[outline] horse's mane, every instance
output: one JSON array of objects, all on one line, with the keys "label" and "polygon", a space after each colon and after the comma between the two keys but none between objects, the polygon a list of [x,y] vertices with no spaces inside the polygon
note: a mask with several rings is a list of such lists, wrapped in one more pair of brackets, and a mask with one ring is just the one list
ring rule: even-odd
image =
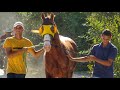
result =
[{"label": "horse's mane", "polygon": [[[75,48],[74,49],[75,51],[74,52],[72,51],[74,54],[76,52],[77,54],[77,48],[76,49],[75,47],[77,47],[77,44],[71,39],[71,38],[60,35],[59,36],[60,42],[64,45],[67,50],[71,50],[69,49],[74,47]],[[73,44],[74,46],[72,46]]]}]

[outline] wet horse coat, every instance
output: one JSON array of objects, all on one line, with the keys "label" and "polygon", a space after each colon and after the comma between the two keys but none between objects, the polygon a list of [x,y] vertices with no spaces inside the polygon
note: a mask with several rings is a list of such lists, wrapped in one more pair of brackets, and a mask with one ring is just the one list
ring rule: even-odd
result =
[{"label": "wet horse coat", "polygon": [[[70,38],[59,35],[59,32],[58,31],[54,32],[55,30],[52,29],[56,29],[54,28],[53,28],[49,30],[51,30],[51,31],[48,31],[51,32],[52,31],[55,34],[51,35],[50,34],[51,39],[50,44],[51,42],[51,47],[50,51],[45,53],[45,68],[46,78],[72,78],[73,73],[76,65],[76,62],[72,61],[69,60],[67,56],[67,52],[68,50],[70,54],[71,52],[71,56],[75,57],[76,55],[77,47],[75,42],[71,39]],[[51,18],[45,17],[42,13],[42,19],[43,21],[42,26],[46,25],[46,26],[48,25],[52,25],[53,27],[57,26],[56,25],[54,21],[54,16],[55,15],[51,14]],[[43,27],[42,27],[42,31],[40,31],[41,33],[42,34],[46,29]],[[45,35],[50,33],[47,32],[47,30],[46,32],[43,36],[43,39]]]},{"label": "wet horse coat", "polygon": [[67,55],[66,50],[71,51],[72,56],[74,57],[75,55],[76,54],[72,51],[76,51],[76,46],[73,40],[69,38],[61,36],[60,36],[57,34],[56,33],[53,41],[52,39],[52,46],[50,51],[46,53],[45,58],[45,65],[46,77],[51,78],[49,77],[53,78],[57,78],[55,77],[62,78],[71,78],[74,70],[75,68],[76,63],[72,61],[69,60],[66,55]]}]

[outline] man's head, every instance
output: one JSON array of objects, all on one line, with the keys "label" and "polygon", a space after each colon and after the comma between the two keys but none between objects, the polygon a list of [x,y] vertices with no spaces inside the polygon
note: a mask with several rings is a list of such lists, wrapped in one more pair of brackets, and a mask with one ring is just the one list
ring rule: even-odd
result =
[{"label": "man's head", "polygon": [[15,22],[13,26],[13,28],[19,26],[21,26],[24,30],[24,26],[22,22],[18,21],[19,22]]},{"label": "man's head", "polygon": [[13,29],[14,33],[20,33],[21,32],[22,33],[24,29],[24,26],[22,22],[18,21],[19,22],[15,22],[14,26],[13,24]]},{"label": "man's head", "polygon": [[101,37],[102,41],[104,45],[107,45],[111,39],[112,38],[112,34],[109,29],[106,29],[102,32]]}]

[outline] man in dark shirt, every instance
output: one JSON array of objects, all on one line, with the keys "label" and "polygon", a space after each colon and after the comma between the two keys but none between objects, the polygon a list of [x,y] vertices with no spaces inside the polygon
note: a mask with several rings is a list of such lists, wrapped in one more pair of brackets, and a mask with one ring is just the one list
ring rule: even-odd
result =
[{"label": "man in dark shirt", "polygon": [[118,51],[116,46],[114,45],[110,42],[112,37],[112,35],[110,31],[111,30],[107,30],[107,29],[103,31],[101,35],[102,42],[99,44],[94,45],[92,48],[91,53],[90,51],[90,56],[81,57],[77,58],[72,58],[70,55],[67,57],[71,58],[69,59],[77,62],[84,62],[91,61],[95,61],[95,63],[93,69],[93,79],[94,77],[103,78],[113,78],[114,76],[113,69],[114,71],[113,64],[113,63],[117,55],[117,51]]}]

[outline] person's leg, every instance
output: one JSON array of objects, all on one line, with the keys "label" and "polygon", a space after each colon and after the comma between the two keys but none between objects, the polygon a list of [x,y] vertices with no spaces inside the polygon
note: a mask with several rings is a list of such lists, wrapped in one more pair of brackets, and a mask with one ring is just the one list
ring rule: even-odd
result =
[{"label": "person's leg", "polygon": [[4,73],[6,74],[7,62],[7,57],[5,55],[4,60]]},{"label": "person's leg", "polygon": [[3,66],[4,63],[2,58],[0,61],[0,69],[1,69],[5,68]]},{"label": "person's leg", "polygon": [[15,74],[15,77],[18,78],[25,78],[26,74]]},{"label": "person's leg", "polygon": [[99,77],[91,77],[94,78],[101,78]]},{"label": "person's leg", "polygon": [[7,78],[15,78],[15,74],[13,73],[8,73],[7,76]]},{"label": "person's leg", "polygon": [[92,78],[100,78],[100,77],[93,75]]}]

